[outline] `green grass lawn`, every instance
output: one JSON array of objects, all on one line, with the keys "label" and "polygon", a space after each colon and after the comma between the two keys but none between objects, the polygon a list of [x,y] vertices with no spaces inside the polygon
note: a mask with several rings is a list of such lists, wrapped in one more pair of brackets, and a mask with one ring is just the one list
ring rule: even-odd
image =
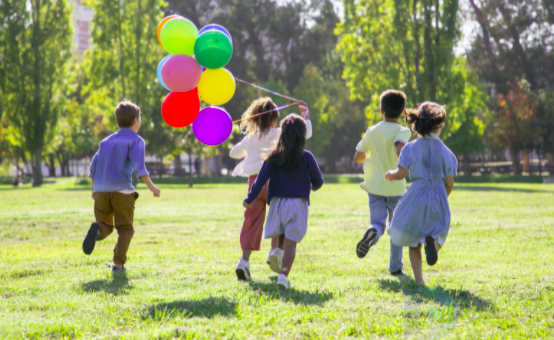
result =
[{"label": "green grass lawn", "polygon": [[39,339],[78,338],[110,339],[237,338],[372,338],[455,339],[554,338],[554,185],[530,184],[459,184],[451,195],[452,223],[450,235],[435,267],[423,266],[427,288],[415,286],[406,249],[403,258],[408,276],[400,279],[390,276],[387,270],[389,243],[386,235],[362,261],[355,256],[355,246],[368,225],[367,196],[354,184],[328,184],[312,196],[308,234],[298,248],[296,261],[291,274],[292,289],[280,294],[275,285],[276,277],[265,263],[269,241],[264,239],[261,251],[251,256],[252,283],[237,282],[234,270],[240,255],[239,236],[246,185],[200,185],[192,189],[179,185],[162,185],[162,198],[154,199],[144,186],[140,186],[135,217],[135,234],[128,257],[128,276],[113,277],[109,268],[116,234],[99,243],[91,257],[82,253],[81,242],[93,218],[90,188],[75,188],[71,179],[39,189],[0,187],[0,339],[25,338]]}]

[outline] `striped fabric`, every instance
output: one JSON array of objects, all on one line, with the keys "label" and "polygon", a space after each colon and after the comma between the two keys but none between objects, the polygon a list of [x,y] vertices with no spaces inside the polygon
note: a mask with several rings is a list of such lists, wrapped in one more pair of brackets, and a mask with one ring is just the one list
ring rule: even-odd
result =
[{"label": "striped fabric", "polygon": [[304,237],[307,231],[307,227],[309,206],[308,200],[301,198],[287,198],[275,197],[271,200],[265,230],[265,238],[271,238],[278,235],[283,235],[290,240],[299,243]]}]

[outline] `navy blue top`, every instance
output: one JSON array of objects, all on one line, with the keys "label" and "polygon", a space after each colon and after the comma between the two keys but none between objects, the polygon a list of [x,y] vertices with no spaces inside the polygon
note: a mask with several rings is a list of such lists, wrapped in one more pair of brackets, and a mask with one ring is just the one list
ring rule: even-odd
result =
[{"label": "navy blue top", "polygon": [[145,176],[149,175],[145,167],[145,142],[139,135],[129,128],[121,128],[115,133],[107,137],[101,141],[100,146],[90,165],[90,172],[89,177],[94,178],[94,192],[101,192],[134,191],[131,176],[134,169],[137,173],[137,177]]},{"label": "navy blue top", "polygon": [[272,197],[289,198],[303,198],[309,200],[311,190],[317,191],[322,186],[324,181],[321,172],[313,155],[308,151],[304,151],[298,168],[291,170],[285,169],[266,161],[264,162],[256,180],[253,184],[251,190],[244,201],[251,204],[258,196],[269,179],[267,203],[269,205]]}]

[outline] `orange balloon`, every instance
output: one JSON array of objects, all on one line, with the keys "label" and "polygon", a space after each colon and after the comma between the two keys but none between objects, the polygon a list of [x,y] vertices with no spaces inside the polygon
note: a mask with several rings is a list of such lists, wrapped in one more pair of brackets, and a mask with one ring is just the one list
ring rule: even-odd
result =
[{"label": "orange balloon", "polygon": [[178,15],[170,15],[170,16],[163,18],[161,22],[159,24],[157,30],[157,38],[159,42],[163,49],[164,47],[161,41],[161,31],[165,23],[170,20],[176,18],[181,17]]}]

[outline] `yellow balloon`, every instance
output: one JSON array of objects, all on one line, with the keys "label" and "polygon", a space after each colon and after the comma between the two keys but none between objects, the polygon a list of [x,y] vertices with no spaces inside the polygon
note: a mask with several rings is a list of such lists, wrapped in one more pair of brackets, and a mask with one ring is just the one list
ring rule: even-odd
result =
[{"label": "yellow balloon", "polygon": [[235,77],[227,70],[223,68],[218,69],[208,69],[203,72],[201,79],[198,85],[198,91],[202,100],[207,103],[213,105],[223,105],[233,98],[236,88]]}]

